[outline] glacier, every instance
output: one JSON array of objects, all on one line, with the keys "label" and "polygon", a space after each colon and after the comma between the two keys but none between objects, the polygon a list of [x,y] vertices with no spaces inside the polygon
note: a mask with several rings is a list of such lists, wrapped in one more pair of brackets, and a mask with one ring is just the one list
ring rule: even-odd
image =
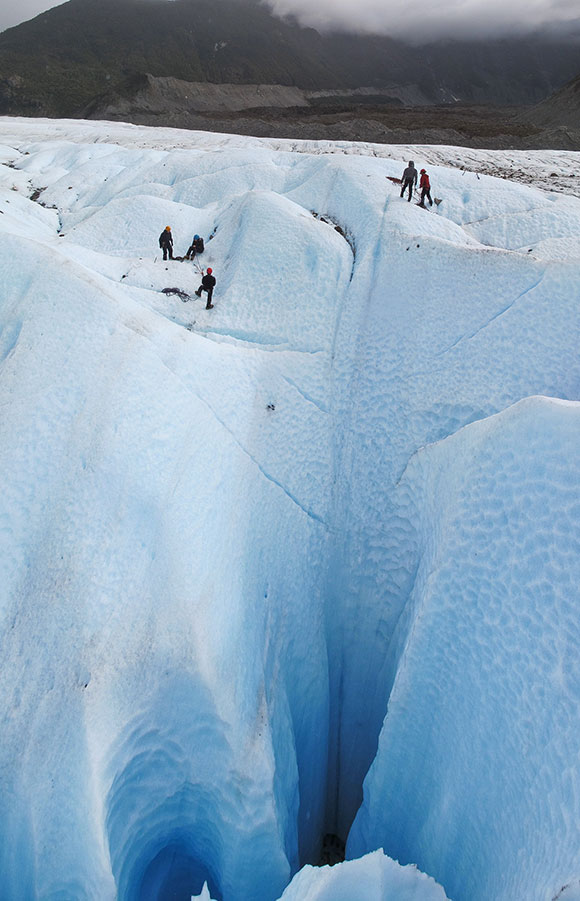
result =
[{"label": "glacier", "polygon": [[[0,784],[2,897],[10,901],[92,901],[204,897],[222,901],[357,901],[568,901],[580,887],[580,450],[580,202],[574,185],[580,154],[543,151],[524,153],[258,139],[105,123],[1,118],[0,123],[0,633],[2,646]],[[218,282],[212,311],[162,291],[175,286],[192,296],[200,281],[195,265],[160,260],[156,237],[170,223],[181,254],[197,232],[207,239],[202,266],[212,265]],[[401,200],[393,183],[410,157],[428,167],[438,206],[427,212]],[[346,842],[346,862],[318,868],[325,834]]]}]

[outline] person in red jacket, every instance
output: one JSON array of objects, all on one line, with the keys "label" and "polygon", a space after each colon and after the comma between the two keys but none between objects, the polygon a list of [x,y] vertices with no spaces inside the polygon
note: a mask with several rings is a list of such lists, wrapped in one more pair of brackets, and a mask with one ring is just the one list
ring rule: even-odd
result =
[{"label": "person in red jacket", "polygon": [[421,192],[421,196],[419,206],[425,207],[425,198],[427,198],[431,207],[433,203],[430,192],[430,182],[429,177],[425,169],[421,169],[420,186]]},{"label": "person in red jacket", "polygon": [[212,309],[214,305],[211,303],[214,288],[216,284],[216,280],[212,273],[212,268],[208,267],[205,275],[203,275],[201,285],[195,293],[199,298],[204,290],[207,294],[207,298],[206,309]]}]

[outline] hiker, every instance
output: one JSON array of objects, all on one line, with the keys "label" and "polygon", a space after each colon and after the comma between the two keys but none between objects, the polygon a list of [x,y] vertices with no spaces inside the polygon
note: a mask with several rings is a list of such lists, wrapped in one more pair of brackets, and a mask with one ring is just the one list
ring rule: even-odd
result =
[{"label": "hiker", "polygon": [[417,183],[418,175],[417,171],[415,167],[414,161],[409,161],[408,167],[404,170],[402,178],[402,186],[400,194],[401,198],[404,196],[404,192],[408,187],[408,201],[411,201],[413,190]]},{"label": "hiker", "polygon": [[191,244],[185,256],[185,259],[194,260],[196,256],[202,254],[204,251],[204,243],[203,238],[196,234],[193,239]]},{"label": "hiker", "polygon": [[428,200],[431,207],[433,203],[430,192],[430,182],[429,177],[425,169],[421,169],[421,176],[420,180],[421,196],[419,206],[425,207],[425,196]]},{"label": "hiker", "polygon": [[159,245],[163,252],[163,259],[165,262],[168,258],[173,261],[173,238],[170,226],[166,226],[166,227],[159,237]]},{"label": "hiker", "polygon": [[212,268],[208,267],[206,273],[202,278],[202,283],[195,293],[199,298],[204,290],[207,294],[207,300],[206,309],[212,309],[214,305],[211,302],[214,288],[216,284],[216,280],[212,273]]}]

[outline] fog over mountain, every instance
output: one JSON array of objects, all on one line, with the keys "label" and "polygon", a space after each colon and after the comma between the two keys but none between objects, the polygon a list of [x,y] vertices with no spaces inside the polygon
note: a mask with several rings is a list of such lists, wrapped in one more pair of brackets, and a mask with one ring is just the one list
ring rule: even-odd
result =
[{"label": "fog over mountain", "polygon": [[[539,0],[532,4],[517,0],[507,5],[501,0],[444,0],[436,6],[422,0],[362,0],[355,4],[347,0],[319,0],[315,3],[310,0],[268,0],[268,5],[280,16],[293,15],[303,24],[322,30],[341,30],[382,34],[417,42],[443,37],[481,38],[487,36],[511,36],[539,31],[580,36],[580,15],[577,0]],[[59,4],[51,0],[23,0],[18,4],[0,4],[0,30],[19,24]]]},{"label": "fog over mountain", "polygon": [[442,37],[481,38],[487,36],[511,36],[536,32],[548,32],[580,34],[580,13],[576,0],[540,0],[532,4],[517,0],[509,4],[499,0],[445,0],[435,5],[422,0],[365,0],[355,4],[347,0],[320,0],[315,5],[309,0],[270,0],[270,6],[280,15],[292,14],[297,16],[301,23],[320,29],[336,29],[383,34],[416,42]]}]

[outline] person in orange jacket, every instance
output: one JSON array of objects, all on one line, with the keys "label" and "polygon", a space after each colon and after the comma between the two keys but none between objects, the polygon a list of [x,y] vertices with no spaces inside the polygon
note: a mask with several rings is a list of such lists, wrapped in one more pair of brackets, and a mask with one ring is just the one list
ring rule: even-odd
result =
[{"label": "person in orange jacket", "polygon": [[420,185],[421,192],[421,196],[419,206],[425,207],[425,198],[427,198],[431,207],[433,203],[430,192],[430,182],[429,177],[425,169],[421,169]]},{"label": "person in orange jacket", "polygon": [[159,237],[159,245],[163,252],[163,260],[167,260],[168,255],[170,260],[173,260],[173,238],[170,226],[166,226],[166,227]]}]

